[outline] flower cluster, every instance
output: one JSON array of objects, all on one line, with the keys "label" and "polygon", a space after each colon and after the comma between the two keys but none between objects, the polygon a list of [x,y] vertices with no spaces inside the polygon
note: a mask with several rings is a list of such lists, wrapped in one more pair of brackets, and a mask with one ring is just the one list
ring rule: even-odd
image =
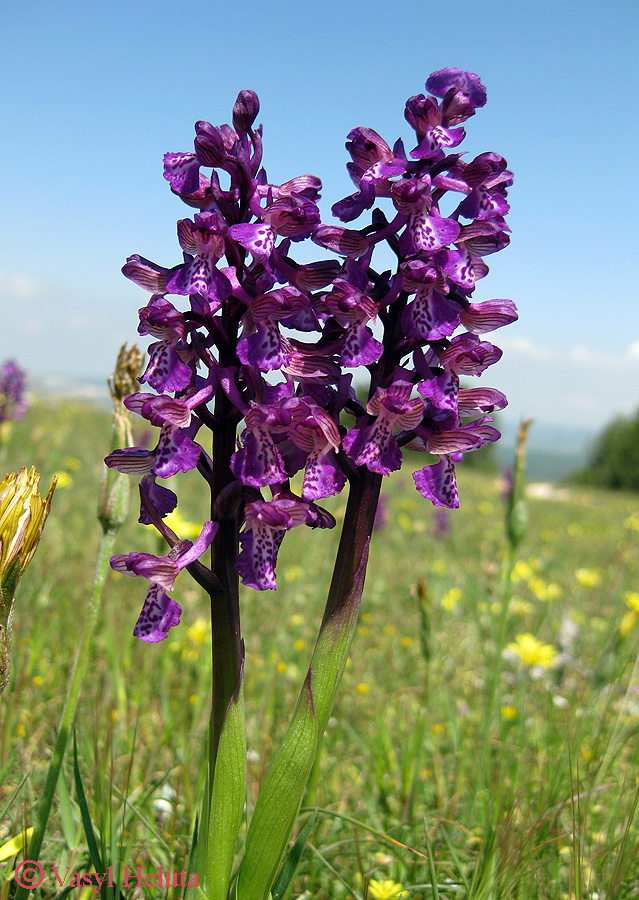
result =
[{"label": "flower cluster", "polygon": [[[415,133],[415,146],[407,153],[400,139],[392,147],[371,128],[358,127],[348,135],[349,173],[357,190],[334,205],[333,213],[345,224],[372,209],[370,224],[358,228],[322,223],[317,203],[322,183],[313,175],[296,176],[282,184],[270,183],[262,164],[262,127],[253,128],[260,104],[252,90],[239,93],[230,126],[196,122],[193,151],[165,154],[164,175],[174,193],[196,212],[178,222],[177,233],[184,260],[168,269],[137,255],[129,258],[122,272],[152,295],[140,314],[139,333],[152,336],[148,364],[139,381],[149,389],[128,396],[126,405],[160,430],[155,448],[134,447],[113,452],[106,461],[113,469],[142,476],[141,522],[154,523],[172,546],[169,557],[150,559],[139,553],[114,558],[114,568],[147,577],[152,585],[136,632],[144,640],[161,640],[178,617],[177,604],[166,596],[176,572],[212,544],[219,521],[235,517],[240,549],[235,565],[243,583],[260,590],[275,588],[276,555],[285,533],[299,524],[331,528],[335,521],[316,502],[335,494],[365,470],[381,477],[401,468],[403,446],[436,456],[413,475],[418,492],[438,506],[458,507],[454,465],[460,456],[500,437],[489,414],[506,406],[505,396],[495,389],[460,387],[460,376],[480,376],[502,353],[482,335],[517,319],[511,300],[471,301],[475,284],[489,272],[484,258],[509,244],[506,194],[513,177],[502,157],[489,151],[467,162],[458,148],[465,136],[464,124],[487,99],[478,76],[452,68],[431,74],[424,93],[408,99],[404,115]],[[156,481],[197,468],[211,488],[213,512],[200,538],[187,548],[162,520],[177,504],[176,494]],[[292,256],[294,245],[307,239],[338,257],[300,265]],[[384,243],[398,260],[393,271],[377,272],[372,255]],[[354,374],[366,376],[367,401],[362,403],[355,391]],[[212,454],[200,436],[208,429],[212,436]],[[299,473],[302,488],[295,494],[290,479]],[[186,297],[185,309],[168,297]]]},{"label": "flower cluster", "polygon": [[5,422],[16,419],[21,419],[26,411],[26,403],[24,395],[26,383],[26,374],[14,361],[6,361],[0,368],[0,425]]}]

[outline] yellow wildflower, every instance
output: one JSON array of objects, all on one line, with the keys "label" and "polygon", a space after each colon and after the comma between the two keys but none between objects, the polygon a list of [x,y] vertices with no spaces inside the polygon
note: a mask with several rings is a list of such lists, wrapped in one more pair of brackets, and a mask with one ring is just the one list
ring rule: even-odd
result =
[{"label": "yellow wildflower", "polygon": [[408,897],[408,892],[404,890],[402,884],[395,882],[391,879],[379,880],[375,879],[371,879],[369,883],[368,896],[374,900],[398,900],[402,898]]},{"label": "yellow wildflower", "polygon": [[290,624],[297,627],[303,624],[305,620],[302,614],[297,613],[290,616]]},{"label": "yellow wildflower", "polygon": [[7,475],[0,484],[0,695],[9,681],[13,602],[18,580],[27,567],[38,545],[49,510],[56,481],[55,476],[44,502],[37,492],[40,477],[33,466],[29,473],[25,467],[17,474]]},{"label": "yellow wildflower", "polygon": [[278,674],[285,674],[287,671],[287,664],[282,661],[281,661],[277,663],[276,670]]},{"label": "yellow wildflower", "polygon": [[57,485],[59,489],[73,486],[73,478],[68,472],[63,470],[58,470],[55,474],[57,481]]},{"label": "yellow wildflower", "polygon": [[373,621],[373,616],[370,612],[366,612],[361,614],[361,619],[362,623],[367,624],[371,624]]},{"label": "yellow wildflower", "polygon": [[639,592],[635,591],[625,591],[623,595],[624,601],[629,608],[639,614]]},{"label": "yellow wildflower", "polygon": [[208,628],[206,621],[199,617],[188,629],[187,634],[190,641],[197,645],[201,645],[207,636]]},{"label": "yellow wildflower", "polygon": [[501,714],[503,718],[509,721],[514,721],[517,717],[517,712],[516,708],[510,705],[504,705],[501,709]]},{"label": "yellow wildflower", "polygon": [[56,483],[55,477],[44,502],[37,492],[40,477],[33,466],[28,473],[26,467],[17,474],[7,475],[0,484],[0,579],[3,583],[16,561],[19,561],[19,575],[23,574],[36,550],[50,509],[51,499]]},{"label": "yellow wildflower", "polygon": [[356,691],[361,695],[367,695],[370,691],[370,687],[366,682],[361,682],[356,685]]},{"label": "yellow wildflower", "polygon": [[543,643],[530,633],[517,634],[514,642],[508,644],[508,649],[518,657],[523,665],[528,667],[537,666],[544,668],[549,668],[553,663],[557,655],[557,649],[552,645]]},{"label": "yellow wildflower", "polygon": [[575,578],[582,587],[589,588],[595,587],[599,585],[601,581],[601,571],[597,569],[581,568],[575,571]]},{"label": "yellow wildflower", "polygon": [[639,614],[633,609],[627,610],[622,618],[619,629],[620,635],[625,638],[633,629],[639,619]]},{"label": "yellow wildflower", "polygon": [[305,649],[306,647],[306,641],[302,639],[299,639],[294,642],[294,646],[296,650],[301,651]]},{"label": "yellow wildflower", "polygon": [[624,526],[630,530],[634,530],[639,532],[639,512],[630,515],[624,522]]},{"label": "yellow wildflower", "polygon": [[441,601],[441,605],[445,610],[450,611],[454,610],[462,597],[462,593],[461,589],[457,587],[453,587],[445,594]]},{"label": "yellow wildflower", "polygon": [[193,540],[198,538],[203,527],[199,524],[186,520],[176,508],[175,510],[167,515],[164,519],[165,524],[178,535],[180,539],[184,539]]},{"label": "yellow wildflower", "polygon": [[517,582],[522,580],[527,581],[533,576],[533,572],[532,568],[528,562],[521,560],[517,560],[513,569],[512,578],[513,582]]}]

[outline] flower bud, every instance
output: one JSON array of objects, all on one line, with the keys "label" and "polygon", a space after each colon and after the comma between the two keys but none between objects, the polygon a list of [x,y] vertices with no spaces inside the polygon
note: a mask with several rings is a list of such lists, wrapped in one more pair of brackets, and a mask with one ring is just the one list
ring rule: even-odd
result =
[{"label": "flower bud", "polygon": [[251,127],[259,112],[260,104],[256,93],[250,90],[242,90],[239,93],[233,109],[233,126],[239,132],[247,132]]},{"label": "flower bud", "polygon": [[25,467],[17,474],[8,474],[0,484],[0,694],[9,680],[13,599],[19,578],[27,567],[37,548],[50,508],[51,500],[57,479],[54,478],[44,502],[37,491],[40,476],[33,466],[29,473]]}]

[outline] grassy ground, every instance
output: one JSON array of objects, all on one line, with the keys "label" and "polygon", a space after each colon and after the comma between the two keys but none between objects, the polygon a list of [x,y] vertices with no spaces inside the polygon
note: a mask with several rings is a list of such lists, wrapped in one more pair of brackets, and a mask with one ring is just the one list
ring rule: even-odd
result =
[{"label": "grassy ground", "polygon": [[[639,816],[635,815],[639,785],[639,623],[630,608],[639,604],[639,498],[588,490],[552,491],[529,499],[529,529],[514,561],[511,602],[504,604],[506,556],[501,488],[495,478],[462,468],[459,474],[461,509],[449,515],[450,535],[438,537],[436,511],[415,492],[409,470],[386,481],[383,521],[374,538],[358,633],[305,806],[322,808],[291,888],[290,898],[553,898],[629,898],[639,896]],[[175,593],[184,609],[181,626],[161,645],[144,645],[131,637],[145,589],[137,580],[115,575],[109,580],[77,721],[78,760],[96,833],[106,862],[175,872],[187,867],[190,837],[202,787],[204,742],[208,718],[209,636],[205,596],[183,573]],[[12,680],[0,701],[0,845],[33,820],[91,586],[100,531],[96,516],[102,457],[109,449],[109,416],[91,407],[67,403],[35,406],[15,428],[5,456],[5,471],[36,464],[45,490],[53,471],[64,472],[41,545],[19,588],[15,612]],[[245,686],[249,748],[249,808],[290,715],[312,650],[337,543],[337,533],[295,529],[281,547],[277,593],[244,592],[242,598],[247,657]],[[87,852],[69,754],[41,862],[77,871],[87,866]],[[118,539],[117,552],[158,549],[157,541],[132,515]],[[187,477],[179,506],[186,519],[204,518],[207,501]],[[38,896],[54,897],[59,889],[49,869]],[[15,860],[0,864],[0,893]],[[338,519],[342,499],[330,505]]]}]

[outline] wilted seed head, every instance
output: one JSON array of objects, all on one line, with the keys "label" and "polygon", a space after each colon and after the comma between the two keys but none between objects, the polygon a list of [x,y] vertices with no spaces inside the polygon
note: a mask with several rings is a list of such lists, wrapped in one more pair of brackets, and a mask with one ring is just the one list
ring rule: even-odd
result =
[{"label": "wilted seed head", "polygon": [[44,501],[37,492],[40,477],[33,466],[29,472],[24,466],[19,473],[7,475],[0,485],[0,581],[4,586],[5,580],[17,561],[19,562],[18,575],[22,575],[34,554],[39,542],[50,507],[53,493],[58,477],[53,478],[51,485]]},{"label": "wilted seed head", "polygon": [[113,400],[122,402],[128,395],[134,392],[137,379],[142,370],[143,355],[136,344],[129,349],[125,343],[119,351],[114,372],[108,380],[109,389]]},{"label": "wilted seed head", "polygon": [[257,94],[251,90],[242,90],[239,93],[233,109],[233,125],[237,132],[245,132],[249,130],[258,114],[260,106]]}]

